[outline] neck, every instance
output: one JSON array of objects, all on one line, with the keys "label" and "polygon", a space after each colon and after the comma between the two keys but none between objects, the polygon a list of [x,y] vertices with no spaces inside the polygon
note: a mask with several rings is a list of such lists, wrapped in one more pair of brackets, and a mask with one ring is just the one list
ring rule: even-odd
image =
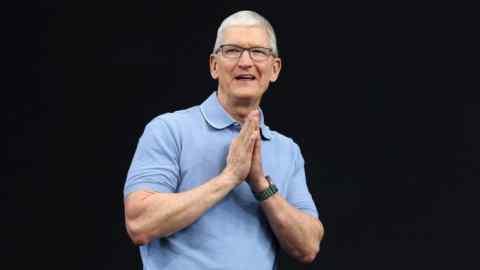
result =
[{"label": "neck", "polygon": [[238,122],[243,124],[247,116],[250,112],[259,108],[261,97],[255,100],[251,99],[235,99],[228,96],[224,94],[220,91],[217,92],[219,101],[223,107],[226,111],[228,113]]}]

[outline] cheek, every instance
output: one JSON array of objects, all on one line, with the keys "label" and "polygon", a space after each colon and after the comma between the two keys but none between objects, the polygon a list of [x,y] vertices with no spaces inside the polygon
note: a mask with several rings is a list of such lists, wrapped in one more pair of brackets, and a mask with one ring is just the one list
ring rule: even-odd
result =
[{"label": "cheek", "polygon": [[229,80],[233,77],[232,72],[233,69],[231,67],[227,66],[222,66],[222,73],[223,77]]},{"label": "cheek", "polygon": [[273,74],[273,68],[271,67],[267,68],[264,68],[260,73],[262,78],[260,79],[263,81],[267,81],[267,82],[272,78]]}]

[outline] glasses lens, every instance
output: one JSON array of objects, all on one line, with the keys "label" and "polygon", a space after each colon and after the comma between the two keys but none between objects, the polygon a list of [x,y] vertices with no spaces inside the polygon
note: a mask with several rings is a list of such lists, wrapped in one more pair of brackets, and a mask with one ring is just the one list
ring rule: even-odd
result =
[{"label": "glasses lens", "polygon": [[257,47],[253,48],[245,49],[239,46],[233,45],[223,45],[221,48],[222,55],[227,58],[235,59],[241,57],[242,54],[244,50],[248,50],[250,56],[253,60],[260,61],[266,60],[271,54],[271,50],[269,48]]},{"label": "glasses lens", "polygon": [[226,45],[222,47],[222,53],[224,57],[231,58],[236,58],[240,57],[241,54],[243,50],[240,48],[236,46],[228,45]]},{"label": "glasses lens", "polygon": [[264,60],[268,58],[270,54],[270,50],[266,48],[252,48],[250,51],[250,53],[251,57],[255,60]]}]

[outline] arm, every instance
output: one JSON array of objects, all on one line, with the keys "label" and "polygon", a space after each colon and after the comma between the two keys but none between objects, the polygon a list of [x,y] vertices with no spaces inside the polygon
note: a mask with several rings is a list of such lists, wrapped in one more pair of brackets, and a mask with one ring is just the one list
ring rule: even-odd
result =
[{"label": "arm", "polygon": [[[315,258],[319,250],[320,242],[324,234],[324,229],[322,223],[318,219],[299,210],[291,205],[278,193],[261,202],[261,207],[266,216],[268,221],[282,248],[291,256],[304,263],[312,262]],[[258,192],[267,188],[269,184],[265,178],[261,181],[263,188],[258,188]]]},{"label": "arm", "polygon": [[[262,209],[265,214],[272,229],[282,248],[291,256],[304,263],[312,262],[315,258],[319,250],[320,242],[324,234],[324,229],[320,220],[310,215],[305,213],[288,203],[289,202],[278,193],[277,193],[260,203]],[[253,192],[259,192],[265,190],[270,185],[264,176],[261,160],[261,143],[259,135],[256,141],[252,159],[252,164],[248,182]]]},{"label": "arm", "polygon": [[125,219],[128,233],[132,240],[136,244],[145,244],[158,237],[165,237],[190,225],[211,207],[217,203],[229,193],[237,184],[229,174],[225,172],[210,180],[204,184],[186,192],[176,193],[163,193],[148,191],[137,191],[129,194],[125,201]]},{"label": "arm", "polygon": [[125,200],[125,220],[128,233],[134,243],[139,244],[146,244],[155,238],[168,236],[190,225],[209,209],[221,200],[234,188],[244,180],[250,171],[251,159],[258,131],[255,130],[256,126],[255,122],[258,122],[258,113],[254,113],[248,119],[242,129],[238,137],[233,140],[230,146],[227,158],[227,164],[223,172],[219,175],[211,179],[204,184],[188,191],[177,193],[163,193],[148,191],[138,191],[130,193]]}]

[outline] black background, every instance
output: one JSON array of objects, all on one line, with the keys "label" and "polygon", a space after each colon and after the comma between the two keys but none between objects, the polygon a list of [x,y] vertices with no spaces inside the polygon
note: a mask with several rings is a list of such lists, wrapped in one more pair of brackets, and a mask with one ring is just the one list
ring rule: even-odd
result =
[{"label": "black background", "polygon": [[9,64],[4,93],[8,127],[7,163],[2,191],[3,224],[2,257],[14,263],[16,270],[45,264],[52,268],[75,269],[142,269],[138,250],[128,239],[123,222],[122,187],[137,141],[146,123],[159,114],[199,104],[217,87],[208,72],[208,56],[214,44],[217,27],[226,16],[243,9],[255,10],[270,20],[276,31],[283,67],[279,80],[267,92],[262,105],[269,126],[293,138],[302,147],[309,185],[327,231],[318,258],[311,265],[301,265],[281,253],[279,269],[474,269],[478,240],[478,182],[480,175],[480,103],[477,97],[478,64],[472,57],[476,32],[472,31],[475,15],[473,7],[441,5],[437,3],[408,5],[403,4],[323,3],[305,5],[299,2],[248,4],[237,1],[225,3],[198,3],[150,1],[108,1],[69,3],[42,1],[8,16],[5,58]]}]

